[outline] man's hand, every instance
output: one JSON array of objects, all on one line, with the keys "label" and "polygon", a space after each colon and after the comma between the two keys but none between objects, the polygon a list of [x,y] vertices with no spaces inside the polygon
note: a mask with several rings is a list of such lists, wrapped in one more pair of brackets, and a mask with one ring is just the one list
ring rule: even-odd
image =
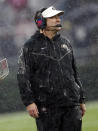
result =
[{"label": "man's hand", "polygon": [[82,112],[82,115],[83,117],[86,111],[86,107],[85,104],[80,104],[80,108]]},{"label": "man's hand", "polygon": [[35,117],[33,118],[38,118],[38,114],[39,114],[37,106],[35,103],[31,103],[33,104],[28,105],[26,108],[30,116]]}]

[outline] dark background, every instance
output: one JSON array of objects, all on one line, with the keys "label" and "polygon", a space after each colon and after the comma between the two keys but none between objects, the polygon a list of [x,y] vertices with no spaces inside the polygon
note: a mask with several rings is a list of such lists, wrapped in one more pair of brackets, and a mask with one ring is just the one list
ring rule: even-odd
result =
[{"label": "dark background", "polygon": [[77,65],[79,69],[80,76],[83,86],[86,91],[86,101],[93,101],[98,100],[98,58],[97,60],[98,54],[98,1],[96,0],[52,0],[54,1],[47,0],[43,1],[39,0],[1,0],[0,3],[0,60],[4,58],[7,58],[9,66],[9,70],[10,72],[9,74],[4,80],[0,81],[0,113],[18,111],[23,110],[25,109],[20,98],[19,90],[18,88],[16,76],[17,72],[17,63],[20,49],[24,43],[36,30],[37,29],[34,23],[33,17],[35,12],[39,9],[45,7],[51,6],[52,5],[56,7],[65,11],[65,13],[63,17],[62,18],[63,23],[62,21],[63,28],[61,32],[63,36],[66,36],[71,42],[77,62]]}]

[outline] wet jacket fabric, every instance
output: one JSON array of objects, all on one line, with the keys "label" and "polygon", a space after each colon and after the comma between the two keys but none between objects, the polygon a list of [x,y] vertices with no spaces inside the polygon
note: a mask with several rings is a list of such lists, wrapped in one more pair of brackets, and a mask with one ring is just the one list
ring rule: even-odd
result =
[{"label": "wet jacket fabric", "polygon": [[19,58],[19,67],[17,76],[21,97],[24,104],[26,106],[34,102],[39,106],[43,105],[50,106],[54,104],[60,106],[69,106],[78,105],[79,103],[83,103],[85,99],[83,88],[79,79],[77,70],[74,57],[73,55],[73,51],[69,41],[62,37],[58,34],[54,37],[51,39],[38,32],[36,32],[24,45],[21,51],[21,54]]},{"label": "wet jacket fabric", "polygon": [[49,108],[45,111],[43,111],[39,112],[39,118],[36,119],[36,123],[38,131],[82,131],[82,114],[80,108],[80,106],[75,106],[73,107],[62,107],[56,108],[52,107],[54,108]]}]

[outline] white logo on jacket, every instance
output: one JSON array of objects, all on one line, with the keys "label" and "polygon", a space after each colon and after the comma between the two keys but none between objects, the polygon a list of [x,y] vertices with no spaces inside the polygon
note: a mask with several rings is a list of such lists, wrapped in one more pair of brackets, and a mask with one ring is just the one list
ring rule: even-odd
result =
[{"label": "white logo on jacket", "polygon": [[68,50],[66,51],[70,51],[70,50],[66,44],[62,44],[61,47],[62,48]]}]

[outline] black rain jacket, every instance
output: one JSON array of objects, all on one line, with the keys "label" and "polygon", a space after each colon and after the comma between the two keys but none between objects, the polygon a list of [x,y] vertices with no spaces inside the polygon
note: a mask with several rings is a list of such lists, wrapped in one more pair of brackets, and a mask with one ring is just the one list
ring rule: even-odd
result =
[{"label": "black rain jacket", "polygon": [[79,103],[83,103],[85,98],[83,89],[81,83],[79,79],[77,70],[74,57],[73,55],[73,51],[69,41],[64,38],[61,37],[58,33],[54,38],[50,39],[37,31],[24,45],[21,51],[21,54],[19,58],[19,67],[17,76],[18,82],[19,87],[22,100],[25,106],[27,106],[32,103],[34,102],[39,106],[44,105],[49,106],[53,105],[64,106],[69,106],[78,105]]}]

